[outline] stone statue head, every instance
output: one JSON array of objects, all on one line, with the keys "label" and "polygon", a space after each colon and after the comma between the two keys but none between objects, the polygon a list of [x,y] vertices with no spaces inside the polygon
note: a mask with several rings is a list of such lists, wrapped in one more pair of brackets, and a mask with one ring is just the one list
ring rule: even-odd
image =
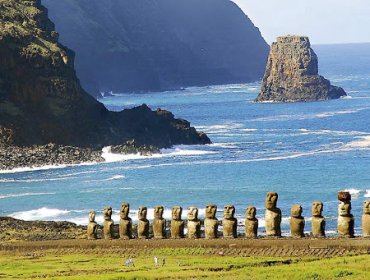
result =
[{"label": "stone statue head", "polygon": [[235,211],[235,207],[232,205],[225,205],[224,208],[224,218],[227,219],[233,219],[234,217]]},{"label": "stone statue head", "polygon": [[351,194],[347,191],[339,191],[338,194],[338,200],[343,202],[347,202],[351,201]]},{"label": "stone statue head", "polygon": [[112,212],[112,207],[108,206],[109,207],[105,207],[104,210],[103,214],[104,216],[104,220],[109,221],[111,220]]},{"label": "stone statue head", "polygon": [[95,220],[96,212],[94,211],[90,211],[89,214],[89,222],[95,222]]},{"label": "stone statue head", "polygon": [[246,219],[250,220],[254,220],[256,217],[256,207],[252,206],[248,206],[246,210]]},{"label": "stone statue head", "polygon": [[156,206],[154,210],[154,217],[157,219],[163,219],[164,207],[162,206]]},{"label": "stone statue head", "polygon": [[312,205],[312,216],[316,216],[317,217],[322,216],[323,208],[323,203],[321,202],[313,202]]},{"label": "stone statue head", "polygon": [[216,218],[217,206],[213,204],[211,204],[206,206],[206,218],[209,219],[214,219]]},{"label": "stone statue head", "polygon": [[370,200],[368,200],[364,202],[363,207],[363,214],[368,215],[370,215]]},{"label": "stone statue head", "polygon": [[174,206],[172,209],[172,219],[175,220],[179,220],[177,221],[181,220],[182,212],[182,207],[178,206]]},{"label": "stone statue head", "polygon": [[351,203],[347,202],[344,202],[340,201],[338,207],[338,215],[341,216],[349,216],[351,213]]},{"label": "stone statue head", "polygon": [[291,208],[291,217],[294,217],[298,218],[302,216],[303,209],[302,209],[301,205],[296,205],[298,204],[294,205]]},{"label": "stone statue head", "polygon": [[266,208],[270,210],[276,208],[278,199],[278,194],[275,192],[268,192],[266,196],[265,205]]},{"label": "stone statue head", "polygon": [[138,219],[141,220],[146,220],[147,214],[147,207],[141,206],[140,208],[139,206],[138,215]]},{"label": "stone statue head", "polygon": [[131,206],[127,203],[122,203],[120,211],[120,215],[121,219],[127,219],[129,215],[130,207]]},{"label": "stone statue head", "polygon": [[188,211],[187,218],[189,221],[198,220],[198,208],[194,207],[188,207]]}]

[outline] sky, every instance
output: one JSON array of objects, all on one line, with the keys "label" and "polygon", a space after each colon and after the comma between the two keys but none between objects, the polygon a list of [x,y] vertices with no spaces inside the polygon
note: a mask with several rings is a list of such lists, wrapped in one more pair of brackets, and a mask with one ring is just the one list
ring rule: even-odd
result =
[{"label": "sky", "polygon": [[239,5],[253,22],[260,30],[266,41],[271,44],[278,36],[290,34],[302,35],[306,35],[310,37],[310,41],[314,44],[358,43],[361,42],[370,42],[370,0],[231,0]]}]

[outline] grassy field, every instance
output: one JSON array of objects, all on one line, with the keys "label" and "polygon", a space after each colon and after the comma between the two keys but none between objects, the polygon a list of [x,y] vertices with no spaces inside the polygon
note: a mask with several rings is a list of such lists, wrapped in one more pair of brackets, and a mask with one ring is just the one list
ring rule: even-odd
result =
[{"label": "grassy field", "polygon": [[[17,253],[9,252],[0,254],[0,279],[26,279],[39,278],[62,279],[167,279],[198,279],[202,278],[219,279],[343,279],[370,279],[370,255],[346,256],[322,259],[316,258],[243,257],[233,256],[208,255],[206,249],[194,248],[172,248],[151,250],[147,252],[142,251],[131,257],[136,267],[125,267],[125,261],[130,256],[112,253],[103,255],[96,253],[71,253],[48,250],[31,253]],[[156,268],[154,264],[154,256],[158,257],[161,265],[163,256],[166,262],[165,266]]]}]

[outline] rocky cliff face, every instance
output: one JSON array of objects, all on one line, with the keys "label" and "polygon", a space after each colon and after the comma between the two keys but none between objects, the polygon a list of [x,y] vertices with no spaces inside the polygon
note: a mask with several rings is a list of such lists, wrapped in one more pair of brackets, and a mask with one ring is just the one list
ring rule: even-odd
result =
[{"label": "rocky cliff face", "polygon": [[169,112],[160,110],[152,111],[145,105],[137,108],[116,113],[110,112],[101,104],[83,90],[75,74],[74,65],[74,53],[58,42],[58,33],[54,31],[54,25],[48,18],[47,11],[41,4],[40,0],[0,0],[0,147],[6,147],[10,145],[19,146],[41,145],[52,143],[82,147],[100,148],[106,145],[122,144],[129,140],[134,139],[137,145],[154,145],[159,148],[166,147],[176,144],[202,144],[210,142],[206,135],[198,132],[185,120],[177,119]]},{"label": "rocky cliff face", "polygon": [[247,82],[259,80],[263,75],[264,68],[268,53],[268,46],[262,37],[259,31],[237,5],[228,0],[77,0],[42,0],[49,10],[51,19],[55,22],[63,43],[76,51],[76,69],[83,86],[91,92],[108,91],[122,92],[137,91],[155,91],[180,88],[187,86],[200,86],[204,85]]},{"label": "rocky cliff face", "polygon": [[288,36],[284,37],[279,37],[276,42],[272,44],[268,60],[264,77],[262,82],[261,91],[256,100],[258,102],[270,101],[277,102],[301,102],[334,99],[339,98],[346,95],[345,91],[340,87],[332,86],[328,80],[318,74],[318,60],[317,56],[311,47],[309,38],[300,36]]}]

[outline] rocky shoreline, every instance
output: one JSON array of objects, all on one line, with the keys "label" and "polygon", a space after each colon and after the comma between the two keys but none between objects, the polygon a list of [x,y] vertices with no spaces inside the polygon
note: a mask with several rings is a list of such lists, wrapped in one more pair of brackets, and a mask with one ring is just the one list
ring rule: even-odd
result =
[{"label": "rocky shoreline", "polygon": [[[66,146],[54,144],[48,144],[46,145],[36,145],[29,147],[7,146],[0,147],[0,170],[12,170],[18,168],[35,168],[45,166],[73,165],[87,163],[98,163],[106,161],[102,156],[102,149],[83,148],[70,146]],[[139,145],[133,140],[131,140],[122,145],[111,146],[109,151],[115,154],[139,154],[143,156],[149,156],[160,153],[160,149],[158,147],[151,145]]]}]

